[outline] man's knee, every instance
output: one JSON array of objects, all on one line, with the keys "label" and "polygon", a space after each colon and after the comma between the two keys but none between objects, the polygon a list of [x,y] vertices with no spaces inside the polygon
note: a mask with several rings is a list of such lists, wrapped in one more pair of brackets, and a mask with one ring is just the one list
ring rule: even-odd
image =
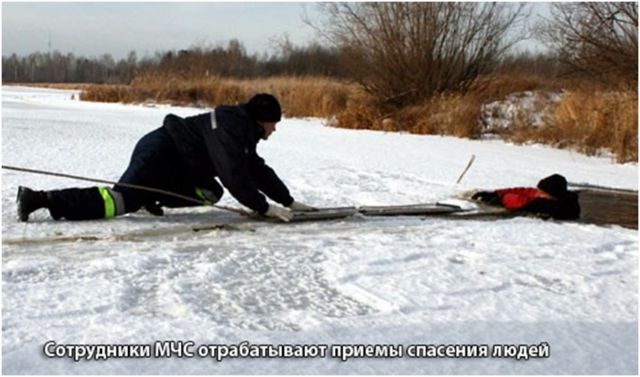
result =
[{"label": "man's knee", "polygon": [[216,184],[217,185],[211,185],[206,188],[199,187],[195,187],[196,196],[203,201],[207,205],[216,203],[220,200],[222,196],[224,191],[223,191],[222,187]]},{"label": "man's knee", "polygon": [[145,195],[141,190],[133,189],[116,185],[111,191],[118,202],[122,207],[122,213],[131,213],[137,211],[145,205],[148,200]]}]

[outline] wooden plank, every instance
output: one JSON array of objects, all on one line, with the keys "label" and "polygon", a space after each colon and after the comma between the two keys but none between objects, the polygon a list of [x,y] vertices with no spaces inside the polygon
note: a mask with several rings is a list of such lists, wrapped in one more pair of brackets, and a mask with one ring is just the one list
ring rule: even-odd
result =
[{"label": "wooden plank", "polygon": [[416,204],[412,205],[384,206],[367,206],[359,207],[359,212],[366,216],[416,216],[439,215],[460,212],[462,208],[450,205],[426,204]]},{"label": "wooden plank", "polygon": [[415,204],[411,205],[385,206],[342,207],[322,208],[316,211],[308,212],[294,212],[294,216],[291,222],[314,221],[337,219],[352,216],[359,213],[365,216],[430,216],[451,214],[463,211],[459,207],[451,205],[427,204]]},{"label": "wooden plank", "polygon": [[344,218],[355,215],[358,211],[356,207],[336,207],[332,208],[323,208],[316,211],[303,212],[301,211],[297,212],[293,212],[294,215],[291,222],[318,221]]}]

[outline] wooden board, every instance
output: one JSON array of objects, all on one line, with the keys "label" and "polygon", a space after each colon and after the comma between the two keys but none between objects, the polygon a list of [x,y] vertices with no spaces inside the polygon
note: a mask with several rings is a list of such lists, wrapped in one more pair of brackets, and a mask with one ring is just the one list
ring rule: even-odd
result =
[{"label": "wooden board", "polygon": [[290,221],[292,222],[316,221],[337,219],[344,218],[355,215],[358,211],[356,207],[336,207],[332,208],[322,208],[317,211],[303,212],[293,212],[294,214],[293,219]]},{"label": "wooden board", "polygon": [[417,204],[413,205],[383,206],[364,206],[358,208],[359,212],[366,216],[423,216],[448,214],[462,211],[460,207],[450,205],[428,204]]},{"label": "wooden board", "polygon": [[316,221],[345,218],[357,214],[361,214],[365,216],[430,216],[450,214],[461,212],[461,208],[451,205],[429,204],[416,204],[412,205],[382,206],[344,207],[322,208],[316,211],[308,212],[294,212],[294,216],[291,222]]}]

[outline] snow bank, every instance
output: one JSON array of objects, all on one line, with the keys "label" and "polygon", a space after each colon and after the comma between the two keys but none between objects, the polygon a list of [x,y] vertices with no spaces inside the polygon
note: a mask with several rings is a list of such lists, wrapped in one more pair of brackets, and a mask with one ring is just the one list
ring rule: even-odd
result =
[{"label": "snow bank", "polygon": [[[34,214],[29,224],[15,222],[15,193],[19,184],[41,189],[81,186],[85,183],[2,170],[3,299],[3,372],[13,374],[58,373],[107,374],[149,373],[210,374],[392,374],[637,374],[638,232],[622,228],[518,218],[496,221],[400,218],[283,225],[246,222],[233,214],[203,208],[171,210],[161,219],[139,213],[109,221],[53,222],[43,210]],[[541,177],[557,172],[574,182],[637,190],[637,166],[539,146],[516,146],[497,141],[475,141],[441,137],[324,128],[319,120],[285,119],[269,142],[259,144],[259,152],[288,185],[294,197],[317,206],[400,204],[444,200],[471,189],[535,184]],[[203,110],[190,108],[154,108],[71,101],[72,91],[3,87],[2,163],[116,180],[126,167],[133,147],[141,136],[159,126],[167,112],[190,116]],[[354,359],[344,362],[334,358],[288,359],[227,359],[221,362],[198,358],[151,358],[77,362],[44,357],[43,346],[50,339],[59,344],[150,344],[163,340],[189,341],[199,344],[378,344],[549,344],[550,357],[517,361],[509,358],[441,359]],[[24,242],[35,238],[91,234],[97,241],[61,242]],[[197,224],[235,224],[234,228],[193,233],[183,230]],[[472,153],[477,159],[460,185],[454,184]],[[222,204],[238,206],[227,193]]]}]

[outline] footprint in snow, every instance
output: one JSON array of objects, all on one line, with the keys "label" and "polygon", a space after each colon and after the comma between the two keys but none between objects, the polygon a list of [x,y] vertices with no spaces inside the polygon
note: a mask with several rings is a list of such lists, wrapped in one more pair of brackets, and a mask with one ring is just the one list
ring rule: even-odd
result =
[{"label": "footprint in snow", "polygon": [[555,277],[547,277],[536,274],[522,276],[513,280],[515,284],[543,289],[554,293],[563,295],[576,293],[576,288],[574,283],[570,281]]}]

